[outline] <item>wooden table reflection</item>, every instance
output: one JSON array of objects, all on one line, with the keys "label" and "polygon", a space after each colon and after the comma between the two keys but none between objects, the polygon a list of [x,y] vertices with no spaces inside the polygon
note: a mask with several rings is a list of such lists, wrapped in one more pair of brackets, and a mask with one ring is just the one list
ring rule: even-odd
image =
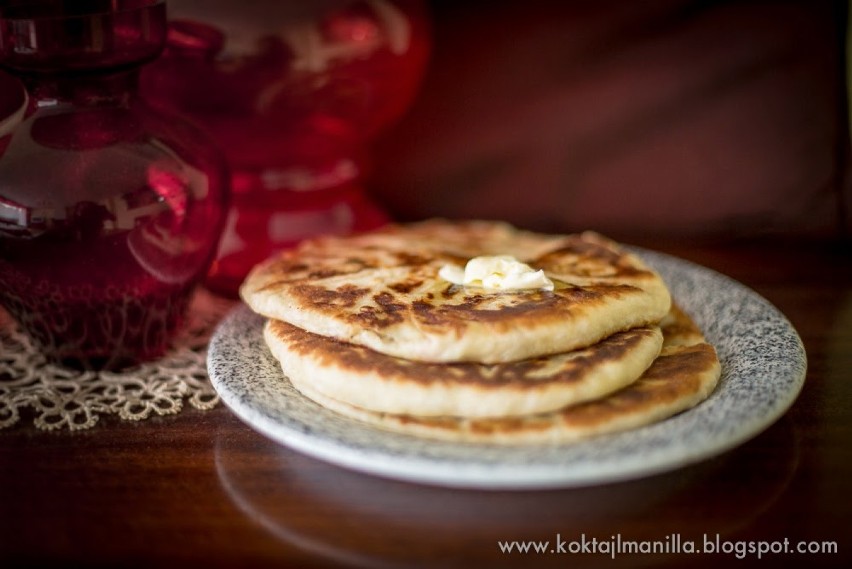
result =
[{"label": "wooden table reflection", "polygon": [[223,406],[204,412],[188,410],[177,416],[128,424],[109,418],[92,430],[75,433],[41,433],[24,421],[0,435],[0,567],[52,563],[95,566],[139,566],[202,565],[216,567],[432,567],[541,567],[715,566],[735,555],[644,554],[608,556],[603,554],[501,553],[498,541],[623,540],[670,542],[692,540],[700,547],[705,537],[730,541],[835,541],[839,553],[819,555],[765,555],[759,565],[841,566],[852,557],[852,516],[849,497],[852,490],[852,260],[848,245],[765,243],[689,247],[653,242],[654,247],[719,270],[755,289],[787,315],[802,337],[810,362],[805,388],[790,412],[763,433],[730,452],[687,468],[639,480],[588,488],[526,492],[452,490],[382,479],[340,469],[281,447],[245,426]]}]

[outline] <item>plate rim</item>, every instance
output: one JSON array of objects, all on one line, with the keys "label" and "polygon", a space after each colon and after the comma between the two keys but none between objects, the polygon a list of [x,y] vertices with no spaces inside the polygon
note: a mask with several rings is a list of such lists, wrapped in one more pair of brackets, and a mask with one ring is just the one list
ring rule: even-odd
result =
[{"label": "plate rim", "polygon": [[[788,388],[769,410],[758,416],[749,416],[750,424],[741,426],[731,435],[704,436],[700,447],[682,446],[680,453],[664,459],[657,455],[666,451],[657,449],[652,461],[646,453],[629,455],[603,469],[592,460],[575,464],[572,468],[548,462],[526,463],[522,471],[510,463],[484,466],[482,462],[457,460],[416,453],[400,456],[375,447],[354,446],[338,439],[326,437],[316,426],[301,422],[302,429],[295,428],[280,417],[272,418],[259,412],[256,405],[228,389],[223,374],[230,372],[218,353],[220,344],[229,342],[229,330],[246,319],[256,319],[258,335],[263,321],[243,303],[232,309],[219,324],[210,340],[207,363],[211,383],[227,407],[249,426],[269,438],[295,451],[344,468],[391,479],[448,487],[502,490],[524,490],[578,487],[637,479],[676,469],[717,456],[757,436],[783,416],[796,400],[803,387],[807,370],[807,355],[799,334],[784,314],[769,301],[747,286],[717,271],[669,254],[634,246],[624,246],[657,271],[708,279],[722,289],[735,292],[760,308],[781,327],[793,349],[784,363]],[[501,453],[509,457],[521,450],[528,452],[533,448],[554,452],[578,447],[578,442],[534,445],[510,445],[479,443],[452,443],[390,432],[335,414],[335,418],[378,437],[410,438],[416,445],[436,448],[447,447],[491,448],[498,457]],[[627,432],[601,436],[611,443],[632,434]],[[728,383],[736,379],[723,363],[722,377]],[[703,404],[682,412],[675,417],[689,417]],[[302,404],[317,405],[297,392]],[[696,308],[690,304],[682,307],[688,313]],[[736,354],[726,354],[736,364]],[[286,378],[276,365],[275,369],[286,382]],[[708,400],[720,395],[715,390]],[[633,431],[642,431],[655,425],[650,425]]]}]

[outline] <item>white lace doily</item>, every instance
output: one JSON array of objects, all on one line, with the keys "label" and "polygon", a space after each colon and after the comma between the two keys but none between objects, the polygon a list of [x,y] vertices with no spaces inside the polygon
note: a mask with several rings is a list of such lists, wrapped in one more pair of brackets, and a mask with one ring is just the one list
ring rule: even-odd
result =
[{"label": "white lace doily", "polygon": [[215,325],[235,303],[201,289],[195,294],[190,307],[187,324],[174,341],[172,349],[162,358],[118,373],[102,371],[76,371],[50,364],[9,316],[0,308],[0,430],[19,423],[22,408],[30,408],[34,413],[34,424],[38,429],[51,430],[61,429],[78,430],[94,427],[101,415],[113,414],[125,420],[137,421],[153,416],[177,414],[187,400],[193,408],[204,410],[212,408],[220,401],[209,381],[206,369],[207,344]]}]

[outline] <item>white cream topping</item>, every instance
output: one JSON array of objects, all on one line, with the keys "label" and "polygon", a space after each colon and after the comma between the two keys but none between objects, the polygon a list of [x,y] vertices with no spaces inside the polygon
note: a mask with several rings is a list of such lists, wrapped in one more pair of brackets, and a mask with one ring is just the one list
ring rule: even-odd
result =
[{"label": "white cream topping", "polygon": [[537,289],[552,291],[555,284],[544,274],[543,270],[536,270],[511,256],[505,255],[497,256],[480,256],[469,260],[464,269],[454,265],[444,265],[439,272],[439,277],[455,285],[478,287],[494,290],[514,290]]}]

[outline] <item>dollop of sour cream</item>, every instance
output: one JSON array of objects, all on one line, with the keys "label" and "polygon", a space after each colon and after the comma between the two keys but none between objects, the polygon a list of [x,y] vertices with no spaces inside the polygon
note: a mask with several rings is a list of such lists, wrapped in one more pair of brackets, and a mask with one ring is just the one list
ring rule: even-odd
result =
[{"label": "dollop of sour cream", "polygon": [[444,265],[438,273],[441,278],[453,284],[458,285],[476,287],[493,290],[517,290],[538,289],[550,291],[554,290],[554,283],[544,274],[543,270],[537,270],[509,255],[499,255],[497,256],[481,256],[470,259],[464,268],[454,265]]}]

